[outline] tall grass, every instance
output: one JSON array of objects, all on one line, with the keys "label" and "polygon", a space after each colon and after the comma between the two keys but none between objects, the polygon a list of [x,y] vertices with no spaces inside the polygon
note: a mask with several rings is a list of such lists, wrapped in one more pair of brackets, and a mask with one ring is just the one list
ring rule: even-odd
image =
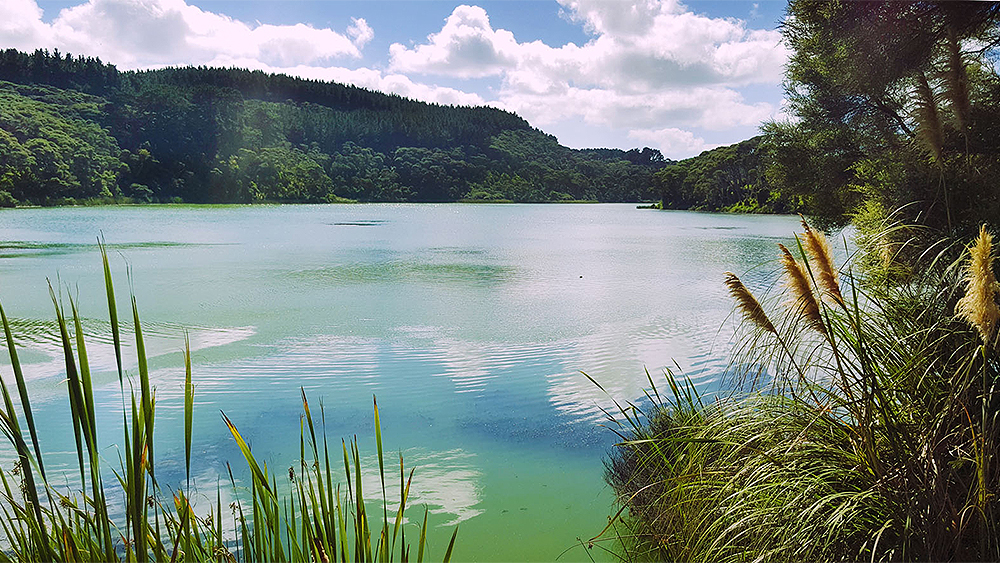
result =
[{"label": "tall grass", "polygon": [[[357,438],[331,449],[324,430],[319,432],[306,393],[302,391],[303,418],[300,427],[300,474],[290,469],[291,491],[281,492],[276,474],[258,460],[237,428],[225,414],[221,415],[246,463],[251,486],[241,490],[228,463],[226,469],[235,498],[228,519],[222,504],[222,484],[217,485],[215,504],[201,517],[189,501],[194,401],[190,347],[185,341],[184,440],[186,484],[172,492],[156,477],[153,448],[156,396],[149,374],[137,304],[134,295],[131,301],[139,380],[135,381],[123,369],[121,332],[108,257],[102,243],[103,269],[122,400],[122,445],[112,483],[106,483],[98,441],[93,387],[80,316],[73,298],[69,298],[69,316],[50,285],[65,365],[80,481],[70,486],[68,478],[47,473],[28,391],[6,314],[0,306],[0,315],[21,409],[18,413],[6,382],[0,379],[4,404],[0,414],[0,428],[16,452],[17,460],[13,473],[0,472],[0,530],[0,561],[282,561],[423,561],[427,540],[427,510],[418,529],[415,554],[407,537],[406,510],[413,470],[406,474],[401,455],[398,467],[402,493],[390,518],[385,483],[386,475],[377,402],[374,406],[374,427],[382,492],[381,499],[363,499],[360,451]],[[456,526],[442,560],[450,560],[457,532]],[[325,429],[325,414],[321,406],[319,418]],[[382,510],[369,514],[369,507],[378,505]]]},{"label": "tall grass", "polygon": [[1000,475],[998,423],[997,285],[993,276],[991,240],[985,229],[962,262],[922,280],[872,294],[850,268],[835,267],[821,234],[806,227],[795,253],[782,249],[786,301],[764,309],[734,274],[725,280],[746,320],[730,376],[739,393],[704,403],[690,384],[667,372],[670,393],[662,398],[654,386],[646,407],[626,403],[615,418],[622,440],[605,464],[621,509],[605,532],[593,540],[614,539],[620,543],[619,555],[626,560],[653,558],[682,561],[771,561],[778,560],[915,561],[1000,560]]}]

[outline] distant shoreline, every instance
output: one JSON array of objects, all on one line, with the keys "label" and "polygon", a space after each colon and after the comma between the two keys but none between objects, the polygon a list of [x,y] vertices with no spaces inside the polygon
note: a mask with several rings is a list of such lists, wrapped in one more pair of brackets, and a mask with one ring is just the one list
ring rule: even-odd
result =
[{"label": "distant shoreline", "polygon": [[207,203],[203,202],[152,202],[87,200],[70,203],[58,203],[51,205],[18,205],[11,207],[0,207],[0,210],[9,209],[77,208],[118,206],[123,207],[145,207],[149,206],[176,207],[246,206],[297,205],[352,205],[381,204],[474,204],[538,204],[542,205],[555,204],[598,204],[603,203],[636,205],[640,208],[658,208],[656,203],[648,204],[641,202],[602,202],[598,200],[570,200],[519,202],[504,199],[498,200],[459,199],[454,201],[424,202],[405,201],[401,202],[383,201],[360,202],[355,200],[343,199],[338,201],[324,202],[294,202],[262,201],[250,203],[230,202]]}]

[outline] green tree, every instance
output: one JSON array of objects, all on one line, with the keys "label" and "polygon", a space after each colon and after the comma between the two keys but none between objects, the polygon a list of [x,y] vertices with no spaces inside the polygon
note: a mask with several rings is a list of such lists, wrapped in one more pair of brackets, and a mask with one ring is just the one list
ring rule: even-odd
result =
[{"label": "green tree", "polygon": [[985,221],[995,224],[1000,213],[1000,146],[994,133],[1000,111],[1000,82],[989,60],[999,39],[1000,5],[993,3],[955,2],[863,2],[791,0],[782,33],[793,53],[787,68],[786,91],[796,122],[768,124],[764,146],[769,162],[768,179],[788,197],[799,197],[823,226],[843,225],[853,217],[865,216],[876,223],[888,219],[927,226],[927,237],[971,232]]}]

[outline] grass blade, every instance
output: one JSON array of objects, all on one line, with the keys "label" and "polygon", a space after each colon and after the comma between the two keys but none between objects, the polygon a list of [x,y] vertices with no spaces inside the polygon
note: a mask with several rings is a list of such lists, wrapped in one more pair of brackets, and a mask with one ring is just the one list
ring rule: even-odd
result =
[{"label": "grass blade", "polygon": [[191,450],[193,431],[194,389],[192,383],[191,351],[190,344],[190,340],[188,335],[185,331],[185,349],[184,353],[185,373],[184,404],[185,460],[186,478],[187,486],[190,490],[190,485],[191,473],[190,469],[191,463]]}]

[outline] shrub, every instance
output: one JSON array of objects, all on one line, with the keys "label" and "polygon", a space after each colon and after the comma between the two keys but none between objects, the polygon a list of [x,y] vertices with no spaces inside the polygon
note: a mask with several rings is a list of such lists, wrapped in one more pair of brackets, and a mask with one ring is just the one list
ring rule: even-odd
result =
[{"label": "shrub", "polygon": [[654,386],[649,408],[625,405],[619,431],[623,439],[606,462],[608,479],[622,509],[599,539],[617,534],[625,560],[652,556],[685,561],[844,560],[991,561],[1000,560],[998,430],[997,294],[1000,289],[993,276],[991,238],[984,229],[961,263],[875,294],[867,292],[850,269],[836,269],[822,234],[805,227],[796,255],[781,247],[786,302],[782,313],[761,305],[734,274],[725,280],[745,321],[729,377],[736,390],[730,396],[704,405],[690,386],[668,374],[672,395],[661,399]]}]

